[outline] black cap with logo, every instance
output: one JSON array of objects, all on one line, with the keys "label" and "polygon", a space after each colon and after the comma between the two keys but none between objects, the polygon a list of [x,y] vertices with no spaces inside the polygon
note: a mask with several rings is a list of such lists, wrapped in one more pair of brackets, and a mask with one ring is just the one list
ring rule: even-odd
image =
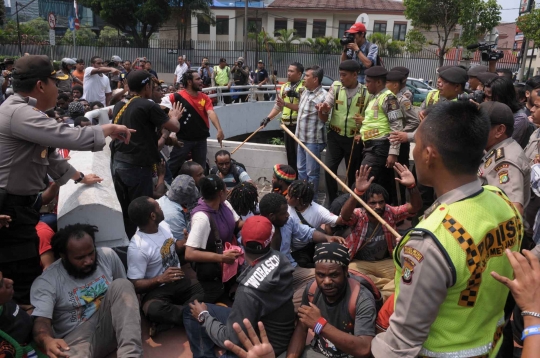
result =
[{"label": "black cap with logo", "polygon": [[17,80],[21,80],[35,78],[43,78],[48,77],[58,79],[58,75],[54,69],[49,57],[42,55],[32,55],[19,58],[15,63],[12,73],[13,78]]}]

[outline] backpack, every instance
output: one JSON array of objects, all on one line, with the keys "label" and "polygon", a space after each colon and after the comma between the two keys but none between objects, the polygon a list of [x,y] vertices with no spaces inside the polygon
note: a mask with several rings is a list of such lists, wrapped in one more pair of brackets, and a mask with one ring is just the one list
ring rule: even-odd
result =
[{"label": "backpack", "polygon": [[[236,183],[240,183],[240,175],[238,167],[242,168],[245,172],[247,170],[246,169],[245,165],[231,158],[231,172],[236,182]],[[209,171],[209,174],[213,174],[217,175],[218,174],[218,170],[217,166],[213,166]]]}]

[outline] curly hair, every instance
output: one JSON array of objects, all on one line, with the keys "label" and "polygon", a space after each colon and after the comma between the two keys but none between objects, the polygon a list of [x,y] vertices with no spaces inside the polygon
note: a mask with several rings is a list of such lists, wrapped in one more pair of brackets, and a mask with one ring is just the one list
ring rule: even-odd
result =
[{"label": "curly hair", "polygon": [[296,180],[291,183],[288,190],[289,195],[293,198],[301,200],[303,204],[307,204],[312,202],[314,198],[315,193],[314,188],[314,184],[306,180]]},{"label": "curly hair", "polygon": [[237,185],[233,188],[229,194],[228,200],[231,205],[236,212],[240,215],[246,215],[250,212],[255,213],[257,208],[258,200],[258,194],[257,187],[251,183],[246,182]]}]

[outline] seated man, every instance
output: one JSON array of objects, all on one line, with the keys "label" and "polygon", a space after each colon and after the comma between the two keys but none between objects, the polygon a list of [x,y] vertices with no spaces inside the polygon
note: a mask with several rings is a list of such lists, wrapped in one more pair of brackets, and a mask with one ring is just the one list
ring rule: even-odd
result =
[{"label": "seated man", "polygon": [[127,280],[123,264],[115,252],[108,247],[96,248],[95,239],[97,227],[85,224],[73,224],[59,230],[52,240],[52,245],[55,257],[59,258],[40,276],[35,280],[31,288],[31,303],[35,308],[32,314],[35,318],[33,330],[34,340],[49,357],[104,357],[117,349],[117,357],[142,357],[141,324],[138,301],[132,283]]},{"label": "seated man", "polygon": [[198,189],[199,187],[199,180],[204,177],[205,177],[205,173],[204,169],[201,165],[196,162],[191,160],[192,161],[187,161],[183,163],[179,172],[179,176],[180,175],[182,174],[191,176],[194,180],[197,187]]},{"label": "seated man", "polygon": [[[386,299],[394,290],[394,264],[392,258],[392,252],[396,244],[396,239],[390,231],[384,226],[368,211],[364,208],[355,208],[357,203],[356,198],[352,197],[347,200],[341,211],[341,216],[345,224],[352,227],[352,233],[346,238],[346,244],[350,252],[350,256],[353,260],[349,267],[362,273],[369,274]],[[373,177],[369,178],[371,168],[366,165],[362,165],[356,175],[356,186],[354,190],[357,195],[391,226],[395,229],[397,223],[414,214],[422,208],[422,200],[419,192],[415,184],[415,180],[411,172],[405,167],[397,162],[394,167],[400,178],[395,179],[408,188],[411,202],[395,207],[385,204],[388,200],[388,192],[378,184],[372,184]]]},{"label": "seated man", "polygon": [[161,331],[176,325],[182,325],[184,304],[204,297],[202,287],[197,280],[186,278],[182,270],[177,251],[181,248],[178,240],[174,239],[168,224],[164,221],[164,215],[157,201],[148,197],[139,197],[130,203],[128,211],[130,219],[137,225],[138,229],[130,242],[127,253],[128,269],[128,279],[134,284],[136,294],[144,294],[142,302],[142,309],[145,315],[151,323],[150,332],[151,338]]},{"label": "seated man", "polygon": [[286,257],[295,269],[293,275],[293,291],[294,289],[293,301],[295,308],[299,307],[302,297],[303,291],[307,282],[314,278],[315,272],[314,268],[304,268],[299,266],[291,254],[296,248],[300,248],[311,242],[317,243],[326,242],[334,242],[345,243],[344,239],[340,237],[329,236],[306,225],[303,225],[297,218],[289,217],[287,201],[284,196],[276,193],[268,193],[261,199],[259,207],[261,215],[269,219],[276,229],[273,237],[271,246],[275,250],[280,250]]},{"label": "seated man", "polygon": [[[323,243],[317,245],[314,258],[316,277],[315,275],[316,288],[313,281],[307,284],[298,313],[299,320],[287,351],[287,358],[308,357],[371,357],[371,342],[375,334],[375,321],[377,314],[374,298],[370,291],[353,278],[349,278],[348,270],[349,256],[346,248],[336,243]],[[307,335],[310,327],[315,335],[310,345],[305,346]]]},{"label": "seated man", "polygon": [[215,155],[215,162],[216,166],[212,167],[209,174],[216,174],[223,180],[227,187],[227,190],[231,190],[233,188],[238,184],[245,182],[252,182],[252,180],[247,173],[244,168],[235,161],[231,160],[231,155],[228,151],[224,150],[219,150]]},{"label": "seated man", "polygon": [[239,340],[232,326],[235,322],[241,322],[245,317],[251,322],[263,321],[270,344],[278,355],[286,351],[290,339],[294,330],[294,324],[295,318],[292,297],[293,268],[285,256],[281,253],[270,248],[270,244],[274,233],[274,228],[269,220],[261,216],[253,216],[246,220],[242,229],[242,234],[245,247],[245,258],[248,264],[246,270],[236,279],[239,284],[232,308],[222,307],[210,304],[206,305],[197,301],[190,305],[191,313],[186,309],[184,313],[184,323],[191,349],[194,358],[205,357],[214,357],[214,344],[224,349],[224,341],[229,340],[238,345]]},{"label": "seated man", "polygon": [[273,192],[286,196],[288,191],[289,186],[297,177],[296,171],[291,166],[282,164],[277,164],[273,167],[273,171],[272,184]]}]

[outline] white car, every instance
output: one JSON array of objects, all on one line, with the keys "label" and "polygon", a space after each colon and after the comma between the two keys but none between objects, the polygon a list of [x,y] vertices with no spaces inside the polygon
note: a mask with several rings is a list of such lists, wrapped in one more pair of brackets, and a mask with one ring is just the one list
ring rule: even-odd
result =
[{"label": "white car", "polygon": [[428,92],[434,89],[434,88],[430,86],[421,80],[419,79],[409,77],[407,80],[407,85],[408,85],[417,89],[421,92]]}]

